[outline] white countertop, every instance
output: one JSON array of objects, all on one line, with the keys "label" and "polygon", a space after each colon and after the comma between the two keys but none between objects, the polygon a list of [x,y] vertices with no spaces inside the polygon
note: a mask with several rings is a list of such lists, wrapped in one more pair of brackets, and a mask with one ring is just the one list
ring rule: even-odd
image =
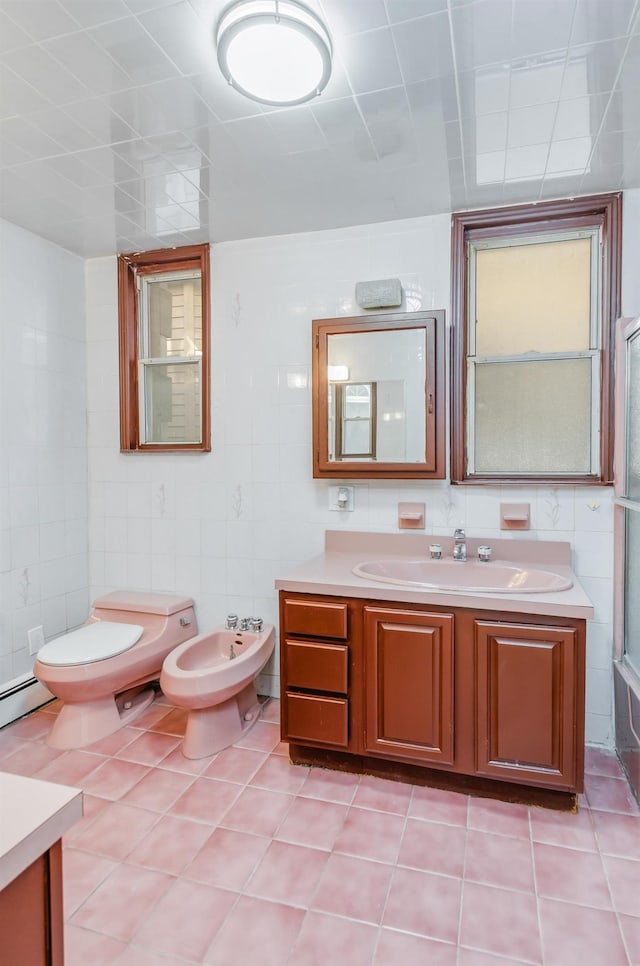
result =
[{"label": "white countertop", "polygon": [[554,617],[592,618],[594,613],[593,606],[570,567],[570,546],[564,542],[515,540],[467,540],[469,552],[475,552],[479,543],[492,543],[495,561],[517,562],[555,572],[570,579],[573,587],[565,591],[534,593],[494,593],[471,591],[454,591],[384,583],[355,575],[352,569],[364,560],[404,558],[421,554],[428,558],[428,543],[441,542],[445,553],[449,552],[452,541],[442,537],[408,534],[379,534],[328,530],[326,537],[326,551],[294,568],[288,575],[275,581],[275,588],[294,592],[342,596],[453,607],[464,607]]},{"label": "white countertop", "polygon": [[0,891],[4,888],[53,845],[83,815],[82,793],[80,789],[12,774],[0,772]]}]

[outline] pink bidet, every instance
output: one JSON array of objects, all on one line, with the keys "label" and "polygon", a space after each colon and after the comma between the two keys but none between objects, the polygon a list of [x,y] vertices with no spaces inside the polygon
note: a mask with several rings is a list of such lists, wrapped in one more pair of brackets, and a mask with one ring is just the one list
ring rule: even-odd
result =
[{"label": "pink bidet", "polygon": [[172,703],[189,711],[182,751],[186,758],[200,758],[210,756],[234,743],[257,722],[260,708],[254,681],[274,650],[275,633],[272,625],[265,625],[260,632],[220,629],[198,635],[174,649],[164,660],[159,683],[163,692]]}]

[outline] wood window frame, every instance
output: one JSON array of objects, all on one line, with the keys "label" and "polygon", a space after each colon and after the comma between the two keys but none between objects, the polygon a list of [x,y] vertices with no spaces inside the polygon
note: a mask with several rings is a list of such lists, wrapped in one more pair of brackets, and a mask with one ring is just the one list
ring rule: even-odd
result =
[{"label": "wood window frame", "polygon": [[[210,383],[210,266],[209,243],[178,248],[118,255],[119,366],[120,402],[120,448],[122,452],[211,452]],[[185,443],[141,443],[138,370],[139,354],[139,322],[137,280],[139,276],[198,269],[201,276],[202,322],[201,392],[202,400],[201,441]]]},{"label": "wood window frame", "polygon": [[[458,484],[528,484],[532,483],[610,485],[613,479],[614,349],[616,320],[620,314],[621,286],[622,192],[564,200],[456,213],[452,216],[452,340],[451,367],[451,482]],[[467,385],[467,352],[468,240],[475,238],[486,239],[600,226],[602,233],[600,384],[600,474],[577,475],[468,473],[466,433]]]},{"label": "wood window frame", "polygon": [[344,415],[344,408],[346,400],[345,388],[353,383],[336,382],[334,385],[335,389],[336,427],[336,459],[340,460],[365,458],[370,459],[376,459],[377,405],[377,382],[360,382],[355,384],[368,386],[370,393],[370,415],[366,417],[369,424],[369,450],[358,453],[344,452],[345,425],[350,419]]}]

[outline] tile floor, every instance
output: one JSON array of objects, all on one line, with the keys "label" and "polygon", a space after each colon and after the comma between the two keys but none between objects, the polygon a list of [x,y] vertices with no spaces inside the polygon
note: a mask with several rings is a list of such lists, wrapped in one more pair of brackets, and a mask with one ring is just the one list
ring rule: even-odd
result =
[{"label": "tile floor", "polygon": [[86,814],[64,839],[66,966],[168,966],[179,963],[225,966],[497,966],[526,963],[554,966],[617,966],[640,965],[640,813],[613,753],[588,748],[586,790],[578,814],[565,814],[386,781],[291,765],[279,736],[277,701],[269,702],[254,730],[234,747],[204,761],[187,761],[178,749],[186,718],[160,698],[136,724],[86,749],[61,753],[48,748],[44,741],[56,703],[0,730],[0,769],[83,787]]}]

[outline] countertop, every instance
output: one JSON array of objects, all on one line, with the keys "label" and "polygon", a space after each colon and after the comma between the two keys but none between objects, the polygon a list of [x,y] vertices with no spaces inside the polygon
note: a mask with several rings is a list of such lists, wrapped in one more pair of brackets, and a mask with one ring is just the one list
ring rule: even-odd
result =
[{"label": "countertop", "polygon": [[82,791],[76,788],[12,774],[0,772],[0,891],[4,888],[53,845],[83,815]]},{"label": "countertop", "polygon": [[571,568],[571,547],[565,542],[522,540],[467,540],[468,554],[475,554],[478,544],[491,543],[494,562],[517,563],[552,571],[572,580],[571,589],[558,592],[526,593],[492,593],[472,591],[455,591],[390,584],[354,575],[353,568],[365,560],[428,557],[428,544],[434,542],[442,543],[444,555],[451,554],[453,540],[447,537],[410,534],[380,534],[350,531],[326,531],[325,552],[297,566],[285,576],[274,581],[276,589],[304,593],[334,595],[390,601],[491,610],[554,617],[592,618],[595,610]]}]

